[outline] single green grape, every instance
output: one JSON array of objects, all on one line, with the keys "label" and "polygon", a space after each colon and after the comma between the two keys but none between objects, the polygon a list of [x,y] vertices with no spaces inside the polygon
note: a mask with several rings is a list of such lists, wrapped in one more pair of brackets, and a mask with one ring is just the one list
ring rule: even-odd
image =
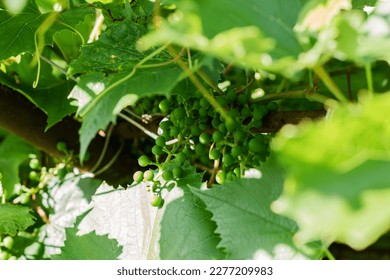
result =
[{"label": "single green grape", "polygon": [[216,177],[215,178],[217,183],[219,184],[223,184],[225,181],[226,177],[226,173],[222,171],[219,171],[216,175]]},{"label": "single green grape", "polygon": [[152,152],[155,156],[159,156],[163,154],[163,150],[162,147],[161,147],[157,145],[156,145],[152,147]]},{"label": "single green grape", "polygon": [[180,128],[176,126],[173,126],[170,130],[170,135],[173,137],[177,137],[180,133]]},{"label": "single green grape", "polygon": [[172,128],[173,123],[171,121],[167,120],[166,121],[162,121],[159,126],[160,126],[160,128],[164,131],[166,131],[170,130],[171,126]]},{"label": "single green grape", "polygon": [[233,119],[228,118],[225,122],[226,127],[229,132],[234,132],[238,127],[238,123]]},{"label": "single green grape", "polygon": [[143,175],[143,179],[146,181],[152,181],[154,178],[154,172],[151,170],[146,170]]},{"label": "single green grape", "polygon": [[210,107],[210,105],[208,101],[204,98],[201,98],[199,102],[201,107],[203,108],[207,108],[206,109]]},{"label": "single green grape", "polygon": [[162,177],[165,181],[169,181],[173,179],[174,177],[173,172],[170,170],[165,170],[162,175]]},{"label": "single green grape", "polygon": [[29,179],[32,181],[38,181],[40,180],[40,176],[38,172],[34,171],[30,171],[29,174]]},{"label": "single green grape", "polygon": [[224,135],[219,130],[215,130],[217,131],[214,131],[212,137],[213,141],[218,142],[222,141],[224,139]]},{"label": "single green grape", "polygon": [[144,173],[141,171],[136,171],[133,175],[133,179],[136,183],[140,183],[143,179],[144,177]]},{"label": "single green grape", "polygon": [[14,239],[10,236],[6,236],[3,240],[3,246],[10,250],[11,250],[14,244]]},{"label": "single green grape", "polygon": [[199,128],[200,127],[195,125],[191,127],[191,134],[195,136],[200,135],[201,133],[201,129]]},{"label": "single green grape", "polygon": [[161,147],[164,147],[166,143],[166,141],[165,137],[160,135],[160,136],[157,137],[155,141],[157,143],[155,144]]},{"label": "single green grape", "polygon": [[225,166],[229,166],[233,164],[235,161],[232,155],[228,154],[224,154],[223,157],[222,161]]},{"label": "single green grape", "polygon": [[205,145],[209,143],[210,141],[210,135],[208,133],[204,132],[201,135],[200,133],[199,140],[200,143]]},{"label": "single green grape", "polygon": [[39,160],[35,158],[34,158],[30,160],[29,165],[31,169],[38,170],[41,168],[41,165]]},{"label": "single green grape", "polygon": [[150,164],[150,160],[147,156],[143,155],[140,158],[139,156],[138,163],[141,167],[145,167],[149,165]]},{"label": "single green grape", "polygon": [[220,151],[216,149],[212,149],[209,153],[209,158],[213,160],[217,160],[221,157],[221,153]]},{"label": "single green grape", "polygon": [[56,148],[57,150],[62,152],[67,153],[67,144],[65,142],[61,141],[59,141],[58,143],[57,141]]},{"label": "single green grape", "polygon": [[186,161],[187,157],[185,153],[183,152],[181,152],[177,154],[176,153],[175,157],[177,160],[179,164],[183,164]]},{"label": "single green grape", "polygon": [[231,154],[232,156],[237,158],[238,157],[244,154],[244,148],[243,150],[242,146],[234,146],[231,150]]},{"label": "single green grape", "polygon": [[162,204],[163,200],[161,196],[159,195],[154,194],[151,198],[150,201],[150,205],[154,207],[158,207]]},{"label": "single green grape", "polygon": [[169,100],[163,100],[159,103],[159,107],[161,111],[161,112],[166,113],[168,113],[171,108],[171,104],[170,104]]},{"label": "single green grape", "polygon": [[183,170],[182,167],[178,166],[175,166],[172,170],[173,176],[176,178],[181,178],[183,174]]}]

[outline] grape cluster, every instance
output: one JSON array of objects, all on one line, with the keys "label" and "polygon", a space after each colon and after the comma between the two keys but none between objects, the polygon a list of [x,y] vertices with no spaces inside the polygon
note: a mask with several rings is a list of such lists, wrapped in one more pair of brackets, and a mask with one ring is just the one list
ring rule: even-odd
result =
[{"label": "grape cluster", "polygon": [[[150,165],[158,166],[158,170],[137,171],[134,175],[134,180],[138,182],[155,180],[152,174],[158,174],[166,181],[173,180],[181,177],[182,172],[181,165],[188,160],[197,167],[204,170],[209,171],[206,179],[212,184],[215,180],[218,184],[222,184],[227,180],[232,180],[243,176],[246,170],[250,168],[258,168],[262,162],[266,160],[269,153],[268,144],[271,136],[256,132],[262,125],[262,119],[268,112],[278,110],[278,103],[272,102],[265,105],[251,102],[250,92],[238,92],[232,89],[221,95],[214,96],[215,100],[226,112],[228,117],[223,117],[213,108],[208,100],[201,96],[188,98],[184,98],[180,96],[171,96],[161,101],[158,106],[162,114],[168,116],[161,121],[157,137],[151,150],[153,159],[144,155],[139,158],[139,164],[143,167]],[[163,167],[174,159],[176,163],[175,169],[167,170]],[[152,190],[155,195],[161,198],[159,193]]]}]

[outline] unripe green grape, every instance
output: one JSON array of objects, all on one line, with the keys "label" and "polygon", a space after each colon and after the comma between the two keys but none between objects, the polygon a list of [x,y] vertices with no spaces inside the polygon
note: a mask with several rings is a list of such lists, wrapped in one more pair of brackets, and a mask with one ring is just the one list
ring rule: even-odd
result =
[{"label": "unripe green grape", "polygon": [[183,169],[179,166],[175,166],[172,170],[173,176],[176,178],[181,178],[183,174]]},{"label": "unripe green grape", "polygon": [[266,106],[262,105],[255,107],[252,114],[254,120],[258,121],[260,120],[267,114],[268,110]]},{"label": "unripe green grape", "polygon": [[41,167],[40,161],[38,159],[34,158],[30,160],[29,165],[31,169],[39,170]]},{"label": "unripe green grape", "polygon": [[226,173],[222,171],[219,171],[216,175],[216,177],[215,178],[217,183],[219,184],[223,184],[225,181],[226,177]]},{"label": "unripe green grape", "polygon": [[218,130],[214,131],[214,132],[212,136],[213,141],[218,142],[222,141],[224,139],[224,135]]},{"label": "unripe green grape", "polygon": [[195,147],[195,152],[197,155],[201,155],[205,153],[206,153],[207,150],[205,146],[204,145],[199,143],[199,145],[198,143]]},{"label": "unripe green grape", "polygon": [[0,251],[0,260],[8,260],[11,255],[7,252],[3,251]]},{"label": "unripe green grape", "polygon": [[14,244],[14,239],[10,236],[6,236],[3,240],[3,246],[10,250],[11,250]]},{"label": "unripe green grape", "polygon": [[58,143],[57,141],[56,148],[57,150],[65,153],[67,152],[67,144],[65,142],[61,141],[60,141]]},{"label": "unripe green grape", "polygon": [[157,137],[155,141],[158,146],[162,147],[166,145],[166,141],[165,137],[160,135],[160,136]]},{"label": "unripe green grape", "polygon": [[251,152],[256,153],[260,153],[266,151],[266,143],[265,145],[264,140],[259,140],[261,139],[252,138],[248,143],[248,147]]},{"label": "unripe green grape", "polygon": [[151,170],[146,170],[143,175],[143,180],[148,181],[152,181],[154,178],[154,172]]},{"label": "unripe green grape", "polygon": [[233,135],[234,137],[235,142],[239,142],[241,143],[245,141],[246,139],[246,135],[242,130],[238,130],[236,131],[235,131]]},{"label": "unripe green grape", "polygon": [[249,109],[251,108],[245,107],[243,108],[242,108],[240,113],[242,118],[244,119],[248,117],[252,114],[252,111]]},{"label": "unripe green grape", "polygon": [[152,152],[155,156],[159,156],[163,154],[163,150],[162,147],[155,145],[152,147]]},{"label": "unripe green grape", "polygon": [[190,117],[186,117],[188,118],[185,118],[185,125],[189,127],[190,127],[195,124],[195,118]]},{"label": "unripe green grape", "polygon": [[160,195],[158,195],[154,194],[151,198],[150,201],[150,205],[154,207],[157,207],[161,205],[163,201],[163,200]]},{"label": "unripe green grape", "polygon": [[160,126],[160,128],[164,131],[169,131],[173,124],[171,121],[167,120],[162,122],[161,122],[159,126]]},{"label": "unripe green grape", "polygon": [[244,149],[240,146],[234,146],[231,150],[231,154],[232,156],[237,158],[238,157],[244,154]]},{"label": "unripe green grape", "polygon": [[187,155],[183,152],[181,152],[177,154],[176,153],[175,157],[177,160],[179,164],[183,164],[186,160],[187,159]]},{"label": "unripe green grape", "polygon": [[173,126],[170,130],[170,135],[173,137],[177,137],[180,133],[180,128],[176,126]]},{"label": "unripe green grape", "polygon": [[221,152],[220,151],[216,149],[212,149],[209,153],[209,158],[213,160],[218,160],[220,158],[221,154]]},{"label": "unripe green grape", "polygon": [[249,98],[247,94],[243,93],[242,93],[237,97],[237,101],[240,105],[244,105],[248,104]]},{"label": "unripe green grape", "polygon": [[209,143],[210,141],[210,135],[208,133],[204,132],[199,136],[199,141],[200,143],[205,145]]},{"label": "unripe green grape", "polygon": [[140,183],[143,179],[144,177],[144,173],[141,171],[136,171],[133,175],[133,179],[136,183]]},{"label": "unripe green grape", "polygon": [[213,128],[218,129],[218,127],[221,123],[220,118],[219,120],[219,116],[218,118],[217,116],[213,118],[211,122]]},{"label": "unripe green grape", "polygon": [[226,175],[226,180],[232,181],[233,180],[237,177],[233,171],[229,171]]},{"label": "unripe green grape", "polygon": [[234,173],[237,177],[241,177],[241,171],[240,167],[236,167],[233,171]]},{"label": "unripe green grape", "polygon": [[162,177],[165,181],[169,181],[173,179],[174,177],[173,172],[170,170],[165,170],[162,175]]},{"label": "unripe green grape", "polygon": [[171,106],[170,102],[168,101],[170,100],[163,100],[159,103],[159,107],[160,109],[163,113],[167,113],[170,110]]},{"label": "unripe green grape", "polygon": [[26,193],[22,193],[18,198],[18,199],[21,204],[25,204],[24,205],[29,203],[31,199],[31,198],[30,194]]},{"label": "unripe green grape", "polygon": [[40,179],[40,177],[39,173],[38,173],[35,171],[30,171],[29,174],[29,179],[32,181],[39,181]]},{"label": "unripe green grape", "polygon": [[138,163],[141,167],[145,167],[149,165],[150,163],[150,159],[146,156],[144,155],[140,157],[139,156]]},{"label": "unripe green grape", "polygon": [[234,104],[234,102],[237,96],[237,92],[236,94],[235,90],[229,90],[226,95],[226,98],[229,104]]},{"label": "unripe green grape", "polygon": [[226,134],[227,133],[227,129],[225,124],[223,123],[222,123],[218,126],[218,130],[223,134]]},{"label": "unripe green grape", "polygon": [[200,135],[201,131],[199,127],[195,125],[191,127],[191,134],[195,136]]},{"label": "unripe green grape", "polygon": [[182,107],[178,107],[180,108],[176,108],[172,113],[172,114],[175,118],[177,120],[183,120],[186,116],[186,112],[184,108]]},{"label": "unripe green grape", "polygon": [[233,119],[228,118],[225,122],[226,127],[229,132],[234,132],[238,127],[238,123]]},{"label": "unripe green grape", "polygon": [[229,166],[233,164],[235,161],[232,155],[228,154],[224,154],[223,157],[222,161],[225,166]]},{"label": "unripe green grape", "polygon": [[205,119],[207,120],[200,120],[203,122],[199,123],[199,129],[202,131],[206,130],[208,127],[208,118]]}]

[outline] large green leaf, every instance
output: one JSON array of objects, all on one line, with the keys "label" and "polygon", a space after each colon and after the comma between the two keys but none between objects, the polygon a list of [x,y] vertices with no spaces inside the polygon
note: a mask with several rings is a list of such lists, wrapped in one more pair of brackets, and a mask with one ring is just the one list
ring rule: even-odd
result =
[{"label": "large green leaf", "polygon": [[338,35],[336,41],[337,42],[336,55],[338,58],[351,60],[359,64],[363,65],[374,62],[378,60],[386,60],[390,65],[390,55],[389,51],[390,47],[390,2],[378,2],[378,3],[373,13],[366,17],[365,13],[361,11],[354,11],[346,14],[342,14],[338,20],[337,25]]},{"label": "large green leaf", "polygon": [[52,259],[59,260],[117,260],[122,251],[122,247],[118,246],[117,240],[109,239],[108,235],[101,236],[97,235],[93,232],[85,235],[77,235],[77,226],[72,228],[66,229],[66,235],[65,246],[61,248],[61,254],[52,256]]},{"label": "large green leaf", "polygon": [[162,26],[154,32],[147,35],[140,41],[139,48],[146,49],[153,45],[170,42],[180,45],[193,48],[220,58],[228,62],[232,62],[249,67],[263,68],[281,72],[287,75],[294,75],[294,69],[290,67],[301,51],[301,47],[293,31],[294,26],[303,5],[302,1],[296,0],[283,1],[279,0],[274,1],[258,0],[236,1],[221,0],[213,1],[197,1],[182,0],[174,1],[177,5],[177,9],[173,15],[163,22]]},{"label": "large green leaf", "polygon": [[0,234],[13,235],[17,234],[18,231],[24,231],[30,226],[34,224],[34,217],[30,213],[31,209],[27,207],[7,203],[5,204],[0,204]]},{"label": "large green leaf", "polygon": [[156,229],[159,223],[156,208],[149,205],[150,193],[148,193],[144,183],[141,183],[125,190],[121,188],[116,189],[103,183],[93,196],[90,210],[85,214],[78,227],[80,234],[87,234],[94,231],[100,235],[107,235],[111,238],[115,238],[123,248],[122,254],[118,257],[121,259],[142,260],[148,258],[149,255],[156,255],[154,248]]},{"label": "large green leaf", "polygon": [[0,143],[0,172],[2,175],[2,183],[3,191],[6,197],[8,197],[13,193],[15,185],[19,182],[19,165],[23,162],[28,159],[29,154],[38,152],[34,148],[25,142],[21,140],[17,137],[12,135],[7,135],[5,139]]},{"label": "large green leaf", "polygon": [[373,243],[376,239],[389,230],[390,208],[390,176],[388,171],[390,167],[390,132],[388,110],[390,106],[390,92],[363,100],[358,104],[353,104],[335,109],[328,119],[315,123],[308,123],[297,126],[288,125],[274,139],[272,147],[287,168],[288,174],[283,195],[275,204],[275,209],[297,221],[300,230],[296,240],[307,241],[320,239],[328,243],[335,241],[345,243],[356,249],[362,249]]},{"label": "large green leaf", "polygon": [[[295,246],[292,239],[297,230],[297,226],[294,221],[279,215],[272,212],[270,208],[271,203],[278,198],[282,190],[284,171],[276,165],[270,165],[262,170],[262,179],[242,179],[232,182],[227,183],[221,186],[217,186],[209,190],[203,191],[193,188],[191,189],[193,193],[206,203],[207,208],[213,215],[212,219],[216,222],[217,226],[216,232],[222,237],[219,246],[223,248],[228,255],[228,259],[242,259],[265,258],[282,259],[303,258],[304,256]],[[318,251],[313,257],[318,256]]]},{"label": "large green leaf", "polygon": [[[224,258],[223,250],[217,248],[220,238],[215,233],[216,225],[211,219],[211,213],[207,211],[204,203],[189,190],[188,186],[199,188],[202,182],[202,175],[197,173],[195,169],[187,163],[183,166],[184,170],[183,177],[176,181],[177,186],[181,191],[181,195],[167,205],[161,223],[161,233],[159,242],[160,246],[160,259],[188,260],[201,259],[220,259]],[[169,170],[178,164],[174,161],[163,170]]]},{"label": "large green leaf", "polygon": [[93,73],[82,76],[79,83],[71,92],[70,97],[77,99],[78,105],[78,114],[83,117],[83,122],[80,131],[80,158],[83,158],[90,142],[95,136],[99,129],[105,129],[110,122],[115,122],[117,114],[124,108],[134,104],[140,98],[148,95],[159,94],[168,94],[175,86],[179,80],[181,71],[175,64],[163,67],[142,70],[138,70],[130,78],[129,73],[123,72],[110,75],[106,78],[103,73]]},{"label": "large green leaf", "polygon": [[42,14],[39,10],[34,1],[30,1],[24,10],[20,14],[12,15],[4,10],[0,10],[0,36],[2,39],[0,42],[0,60],[15,56],[24,52],[34,53],[36,49],[35,43],[35,35],[37,31],[49,16],[56,16],[55,20],[44,35],[45,44],[51,45],[53,41],[53,35],[57,32],[64,29],[71,29],[84,20],[87,15],[94,14],[94,8],[87,6],[82,6],[69,10],[58,13],[48,13]]}]

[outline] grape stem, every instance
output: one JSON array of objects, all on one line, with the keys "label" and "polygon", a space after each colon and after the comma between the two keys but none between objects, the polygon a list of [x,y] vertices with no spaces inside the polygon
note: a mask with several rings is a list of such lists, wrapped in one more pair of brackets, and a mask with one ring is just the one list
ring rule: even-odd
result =
[{"label": "grape stem", "polygon": [[122,141],[121,145],[116,153],[107,164],[93,174],[96,176],[103,173],[104,172],[110,168],[117,159],[122,151],[124,146],[124,142]]},{"label": "grape stem", "polygon": [[[203,96],[225,120],[231,119],[227,113],[224,109],[214,98],[194,74],[192,70],[188,68],[186,64],[183,60],[179,58],[177,61],[178,65],[183,69],[184,73],[188,76],[191,81]],[[170,46],[166,47],[173,57],[177,57],[176,51]]]},{"label": "grape stem", "polygon": [[202,79],[204,81],[216,92],[223,97],[224,93],[218,86],[215,82],[211,80],[209,76],[203,71],[200,69],[198,69],[197,72],[198,74]]},{"label": "grape stem", "polygon": [[314,91],[317,89],[315,88],[308,88],[310,89],[298,90],[286,91],[284,92],[267,94],[261,97],[257,98],[253,100],[254,103],[270,101],[281,99],[290,99],[301,98],[305,98],[311,101],[314,101],[325,104],[329,99],[333,99],[318,93]]},{"label": "grape stem", "polygon": [[114,126],[111,124],[108,129],[106,135],[106,139],[101,153],[97,161],[93,167],[91,168],[90,172],[93,173],[95,172],[102,162],[106,153],[110,140],[112,134],[113,128]]},{"label": "grape stem", "polygon": [[349,100],[345,97],[340,89],[334,82],[326,71],[321,65],[318,65],[313,68],[313,69],[315,73],[322,81],[332,94],[340,101],[345,103]]},{"label": "grape stem", "polygon": [[219,169],[220,159],[216,159],[218,160],[214,160],[214,163],[212,171],[211,176],[207,183],[207,188],[211,188],[213,183],[214,183],[215,178],[217,173]]},{"label": "grape stem", "polygon": [[143,126],[129,117],[122,113],[119,113],[118,116],[127,121],[139,129],[147,135],[154,139],[154,140],[157,139],[158,135],[151,131],[147,129]]},{"label": "grape stem", "polygon": [[370,65],[369,63],[365,65],[365,70],[367,82],[367,85],[369,93],[372,94],[374,93],[374,88],[373,83],[372,72],[371,63]]}]

